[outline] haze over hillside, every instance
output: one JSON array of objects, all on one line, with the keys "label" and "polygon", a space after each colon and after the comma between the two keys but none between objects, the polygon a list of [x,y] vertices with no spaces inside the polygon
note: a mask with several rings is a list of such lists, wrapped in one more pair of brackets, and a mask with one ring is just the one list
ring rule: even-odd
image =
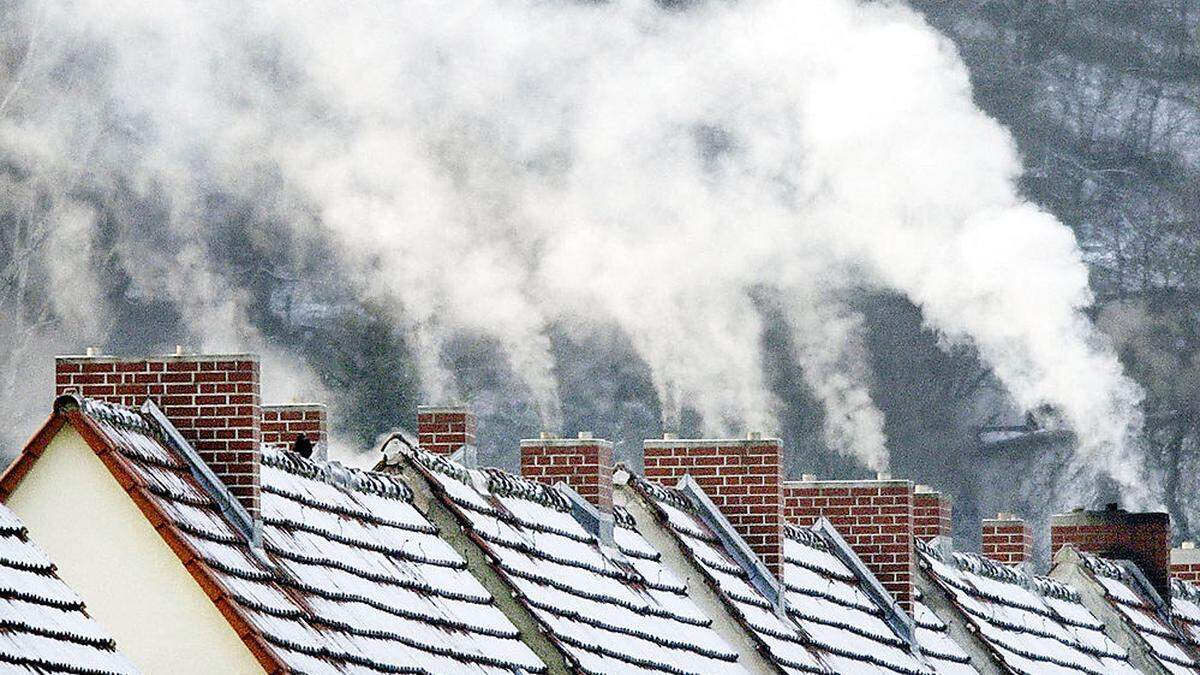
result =
[{"label": "haze over hillside", "polygon": [[[641,440],[674,429],[689,435],[767,431],[784,437],[790,471],[847,477],[884,469],[953,493],[959,513],[1042,512],[1115,496],[1166,505],[1184,534],[1192,533],[1199,474],[1200,188],[1200,1],[911,3],[911,10],[885,3],[495,3],[378,3],[347,17],[335,2],[295,11],[231,2],[208,5],[0,0],[0,345],[0,436],[12,449],[48,411],[53,355],[93,345],[117,354],[192,349],[263,351],[268,399],[319,398],[329,401],[342,452],[373,449],[377,437],[411,420],[417,403],[463,398],[480,413],[483,456],[512,467],[518,440],[544,428],[612,437],[620,456],[636,463]],[[980,458],[974,431],[980,425],[1023,423],[1030,409],[1043,425],[1074,429],[1076,440],[1053,440]],[[858,58],[866,44],[887,46],[892,59]]]}]

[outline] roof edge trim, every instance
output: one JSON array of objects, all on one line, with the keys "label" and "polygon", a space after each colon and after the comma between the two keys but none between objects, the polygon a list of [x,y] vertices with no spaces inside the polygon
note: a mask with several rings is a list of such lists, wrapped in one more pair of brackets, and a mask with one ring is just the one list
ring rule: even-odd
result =
[{"label": "roof edge trim", "polygon": [[141,407],[141,412],[149,417],[162,432],[167,444],[185,460],[191,473],[215,502],[218,508],[248,541],[256,552],[261,550],[262,544],[261,522],[255,521],[246,509],[232,494],[224,484],[152,400],[147,399]]},{"label": "roof edge trim", "polygon": [[573,488],[564,482],[560,481],[553,487],[569,501],[572,515],[588,532],[594,536],[604,545],[616,549],[614,534],[614,516],[610,513],[605,513],[583,497]]},{"label": "roof edge trim", "polygon": [[827,518],[821,516],[811,528],[822,535],[831,546],[835,555],[851,569],[873,601],[883,610],[885,620],[900,638],[909,644],[914,654],[919,658],[921,657],[920,647],[917,641],[913,619],[901,608],[896,600],[870,571]]},{"label": "roof edge trim", "polygon": [[771,604],[780,616],[785,615],[783,589],[781,583],[771,572],[714,504],[698,483],[689,474],[685,474],[680,480],[676,487],[692,501],[700,517],[718,537],[725,548],[740,567],[746,571],[750,582]]}]

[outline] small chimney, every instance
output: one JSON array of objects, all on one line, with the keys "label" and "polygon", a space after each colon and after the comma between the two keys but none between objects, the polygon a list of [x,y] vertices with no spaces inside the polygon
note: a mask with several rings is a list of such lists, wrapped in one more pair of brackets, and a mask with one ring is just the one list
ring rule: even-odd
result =
[{"label": "small chimney", "polygon": [[99,350],[89,350],[92,356],[69,356],[56,358],[56,396],[72,391],[87,397],[136,408],[150,398],[257,521],[259,515],[261,453],[260,448],[262,411],[260,403],[260,365],[257,355],[176,355],[142,358],[127,358],[97,355]]},{"label": "small chimney", "polygon": [[1195,548],[1195,543],[1191,541],[1182,541],[1180,547],[1172,550],[1170,560],[1172,576],[1194,584],[1200,584],[1200,549]]},{"label": "small chimney", "polygon": [[285,445],[291,448],[302,433],[314,447],[311,458],[317,461],[327,460],[327,410],[324,404],[289,404],[262,406],[262,435],[261,442],[265,445]]},{"label": "small chimney", "polygon": [[1020,565],[1030,562],[1032,558],[1032,532],[1027,522],[1014,514],[1001,512],[993,519],[983,519],[982,524],[982,555],[994,561],[1006,565]]},{"label": "small chimney", "polygon": [[[913,483],[905,480],[883,478],[863,481],[788,481],[784,488],[786,522],[809,527],[822,517],[828,519],[868,568],[905,611],[912,612],[916,571],[915,538],[915,495]],[[935,520],[940,524],[940,511]]]},{"label": "small chimney", "polygon": [[917,539],[927,542],[937,537],[949,540],[952,532],[952,509],[950,497],[923,485],[919,485],[915,487],[914,500],[914,535]]},{"label": "small chimney", "polygon": [[1169,577],[1171,562],[1170,523],[1168,514],[1162,512],[1130,513],[1113,504],[1101,512],[1080,510],[1053,516],[1051,520],[1051,552],[1052,558],[1064,545],[1071,545],[1078,551],[1092,553],[1111,560],[1128,560],[1134,562],[1165,603],[1170,603]]},{"label": "small chimney", "polygon": [[782,446],[780,440],[761,438],[711,440],[665,439],[644,441],[644,474],[647,479],[674,487],[685,475],[690,475],[776,578],[782,578],[784,521],[782,508],[783,500]]},{"label": "small chimney", "polygon": [[520,441],[521,457],[521,476],[553,486],[560,481],[568,485],[599,510],[603,514],[611,515],[613,511],[613,444],[606,440],[593,438],[591,432],[581,432],[576,439],[562,438],[548,438],[528,439]]},{"label": "small chimney", "polygon": [[419,446],[424,450],[435,454],[448,456],[456,452],[463,446],[476,446],[477,419],[468,407],[460,405],[440,406],[418,406],[417,428]]}]

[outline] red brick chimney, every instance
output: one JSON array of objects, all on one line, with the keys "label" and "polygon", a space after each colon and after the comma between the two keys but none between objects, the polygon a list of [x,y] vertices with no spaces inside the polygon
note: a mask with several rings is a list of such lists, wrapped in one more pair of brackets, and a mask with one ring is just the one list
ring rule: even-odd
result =
[{"label": "red brick chimney", "polygon": [[1169,581],[1171,550],[1169,514],[1161,512],[1130,513],[1112,504],[1100,512],[1080,510],[1053,516],[1051,520],[1051,556],[1055,555],[1064,545],[1070,545],[1082,552],[1092,553],[1111,560],[1129,560],[1138,567],[1165,603],[1170,603]]},{"label": "red brick chimney", "polygon": [[465,445],[472,446],[476,444],[477,420],[469,408],[460,405],[442,406],[431,406],[423,405],[418,407],[417,427],[419,447],[429,452],[441,455],[451,455]]},{"label": "red brick chimney", "polygon": [[1180,548],[1171,550],[1171,576],[1175,577],[1193,584],[1200,584],[1200,549],[1195,548],[1195,543],[1191,541],[1183,541]]},{"label": "red brick chimney", "polygon": [[1029,562],[1032,557],[1032,532],[1027,522],[1013,514],[1001,512],[993,519],[983,519],[982,524],[982,553],[985,557],[1005,565],[1019,565]]},{"label": "red brick chimney", "polygon": [[923,485],[916,485],[914,497],[914,536],[921,541],[928,541],[937,537],[950,538],[952,530],[952,510],[950,497]]},{"label": "red brick chimney", "polygon": [[[915,495],[913,483],[905,480],[894,480],[882,474],[877,480],[855,481],[819,481],[810,479],[785,482],[785,515],[788,522],[808,527],[822,517],[829,520],[868,568],[906,611],[912,612],[916,559],[914,548],[915,524],[914,509]],[[934,520],[940,523],[941,516],[939,512]]]},{"label": "red brick chimney", "polygon": [[288,404],[284,405],[262,405],[261,442],[265,445],[292,445],[301,433],[314,445],[312,458],[321,461],[327,458],[327,410],[324,404]]},{"label": "red brick chimney", "polygon": [[582,433],[576,438],[551,438],[529,439],[520,441],[521,457],[521,476],[551,485],[560,481],[564,482],[604,513],[613,514],[613,444],[606,440],[592,438],[589,433]]},{"label": "red brick chimney", "polygon": [[132,358],[105,356],[65,356],[56,358],[56,396],[72,391],[87,397],[132,407],[140,406],[147,398],[152,400],[256,520],[259,515],[261,410],[260,399],[260,365],[257,355],[178,355]]},{"label": "red brick chimney", "polygon": [[758,555],[771,573],[781,580],[783,556],[783,498],[782,445],[778,439],[766,439],[752,433],[748,439],[692,440],[668,439],[644,441],[644,474],[647,479],[673,486],[685,475],[690,475],[747,543]]}]

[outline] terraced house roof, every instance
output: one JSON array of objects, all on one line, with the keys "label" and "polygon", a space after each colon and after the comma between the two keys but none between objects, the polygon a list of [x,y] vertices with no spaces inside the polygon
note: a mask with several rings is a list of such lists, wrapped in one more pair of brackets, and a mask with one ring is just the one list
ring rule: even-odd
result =
[{"label": "terraced house roof", "polygon": [[177,435],[144,411],[84,399],[79,410],[67,414],[269,672],[499,673],[542,672],[546,668],[519,639],[518,631],[494,605],[492,596],[466,570],[466,562],[439,538],[437,529],[412,506],[409,488],[389,476],[346,468],[335,462],[312,462],[280,448],[262,448],[262,546],[257,546],[229,513],[230,498],[217,494],[197,476]]},{"label": "terraced house roof", "polygon": [[[637,479],[633,484],[654,506],[659,517],[705,573],[707,579],[736,610],[738,616],[782,671],[828,673],[975,673],[967,655],[946,634],[946,627],[927,608],[921,607],[922,626],[919,631],[929,647],[925,660],[915,655],[911,645],[885,620],[885,611],[864,589],[858,572],[851,570],[835,551],[836,544],[819,530],[788,525],[785,538],[783,605],[778,613],[772,600],[749,581],[747,571],[708,524],[694,501],[684,491]],[[847,547],[841,553],[853,556]]]},{"label": "terraced house roof", "polygon": [[[1127,630],[1143,643],[1144,650],[1164,671],[1177,675],[1193,675],[1197,673],[1195,660],[1189,653],[1189,647],[1171,617],[1171,611],[1158,599],[1153,597],[1139,578],[1132,563],[1124,564],[1089,554],[1081,554],[1085,567],[1100,586],[1110,605],[1116,609]],[[1186,620],[1190,599],[1185,594],[1181,609],[1182,628],[1187,626]]]},{"label": "terraced house roof", "polygon": [[137,672],[119,652],[113,640],[87,613],[83,600],[56,575],[54,563],[29,539],[24,523],[6,507],[0,505],[0,671],[7,673],[92,673],[98,675],[123,675]]},{"label": "terraced house roof", "polygon": [[1082,602],[1078,593],[1065,584],[1050,578],[1027,575],[1018,568],[1002,565],[973,553],[954,552],[948,554],[924,542],[917,542],[921,565],[934,583],[934,590],[943,592],[1000,663],[1013,672],[1025,675],[1084,673],[1090,675],[1131,674],[1139,672],[1129,664],[1128,653],[1105,634],[1104,625]]},{"label": "terraced house roof", "polygon": [[585,673],[649,673],[702,674],[746,672],[737,662],[737,653],[711,628],[712,622],[687,595],[687,586],[662,563],[660,554],[642,537],[632,516],[618,507],[612,545],[607,545],[572,516],[573,503],[557,489],[495,469],[468,469],[449,459],[417,449],[407,449],[387,460],[393,468],[406,461],[423,475],[441,503],[451,510],[524,606],[567,657],[570,667]]}]

